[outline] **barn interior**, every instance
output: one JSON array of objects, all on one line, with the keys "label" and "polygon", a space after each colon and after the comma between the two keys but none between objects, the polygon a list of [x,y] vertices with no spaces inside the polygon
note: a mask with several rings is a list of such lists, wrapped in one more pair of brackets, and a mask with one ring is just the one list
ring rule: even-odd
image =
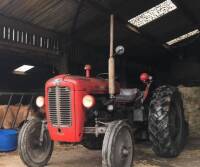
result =
[{"label": "barn interior", "polygon": [[[174,10],[149,22],[142,26],[136,27],[138,23],[132,24],[128,21],[148,10],[162,3],[164,1],[148,2],[141,1],[135,2],[129,1],[125,2],[121,1],[86,1],[71,0],[65,1],[21,1],[2,1],[0,8],[1,10],[1,66],[4,77],[3,83],[8,83],[8,78],[14,78],[15,82],[23,82],[22,79],[27,78],[26,85],[35,85],[29,77],[36,80],[40,77],[43,82],[38,81],[38,87],[42,88],[44,81],[54,73],[68,73],[81,75],[85,74],[83,68],[85,64],[90,64],[94,66],[93,71],[94,75],[107,71],[107,64],[109,45],[109,16],[111,13],[115,14],[115,25],[114,46],[123,45],[126,51],[124,56],[118,58],[117,72],[123,74],[121,81],[130,86],[139,79],[138,74],[142,71],[146,71],[152,74],[156,80],[167,82],[173,82],[173,84],[198,84],[198,51],[199,42],[198,38],[199,12],[199,2],[194,0],[190,2],[185,1],[181,2],[171,1],[175,6]],[[32,69],[29,74],[22,76],[18,76],[12,73],[14,69],[23,64],[33,64],[36,68]],[[188,38],[168,46],[167,42],[195,30],[198,32]],[[46,75],[38,75],[42,70]],[[20,83],[16,85],[15,89],[19,88]],[[10,85],[8,89],[13,87]]]},{"label": "barn interior", "polygon": [[[146,72],[153,76],[154,85],[155,87],[162,84],[170,84],[179,87],[184,97],[184,105],[186,112],[186,116],[191,127],[191,138],[200,138],[200,126],[199,122],[200,118],[200,105],[198,100],[200,95],[200,59],[198,54],[200,43],[199,37],[200,31],[200,1],[196,0],[164,0],[150,1],[142,0],[66,0],[0,0],[0,72],[1,76],[0,89],[3,92],[40,92],[44,91],[45,82],[50,78],[58,74],[86,75],[84,69],[85,64],[91,64],[92,68],[92,75],[95,76],[100,73],[107,73],[108,69],[110,21],[110,14],[114,14],[115,18],[114,35],[114,46],[122,45],[125,49],[125,54],[121,56],[116,57],[116,63],[117,79],[123,87],[144,87],[138,78],[142,72]],[[33,67],[26,72],[16,72],[16,69],[23,65],[28,65]],[[158,11],[154,11],[156,7]]]}]

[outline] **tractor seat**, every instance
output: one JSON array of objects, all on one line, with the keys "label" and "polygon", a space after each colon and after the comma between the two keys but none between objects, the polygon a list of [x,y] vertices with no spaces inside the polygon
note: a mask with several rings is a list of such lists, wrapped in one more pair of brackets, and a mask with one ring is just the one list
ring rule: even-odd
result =
[{"label": "tractor seat", "polygon": [[129,103],[134,101],[139,95],[140,94],[140,90],[136,88],[132,89],[120,89],[120,94],[116,96],[116,101],[119,102]]}]

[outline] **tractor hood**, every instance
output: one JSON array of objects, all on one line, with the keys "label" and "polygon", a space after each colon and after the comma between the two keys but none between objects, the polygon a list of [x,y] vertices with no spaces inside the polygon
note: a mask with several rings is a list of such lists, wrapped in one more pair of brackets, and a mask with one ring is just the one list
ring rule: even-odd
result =
[{"label": "tractor hood", "polygon": [[[89,93],[108,93],[108,80],[104,79],[90,78],[79,76],[69,75],[61,74],[63,75],[59,75],[47,81],[48,86],[53,84],[55,86],[59,84],[60,82],[62,86],[64,82],[64,85],[68,83],[73,84],[74,90],[77,91],[87,91]],[[119,93],[119,83],[116,82],[116,93]]]}]

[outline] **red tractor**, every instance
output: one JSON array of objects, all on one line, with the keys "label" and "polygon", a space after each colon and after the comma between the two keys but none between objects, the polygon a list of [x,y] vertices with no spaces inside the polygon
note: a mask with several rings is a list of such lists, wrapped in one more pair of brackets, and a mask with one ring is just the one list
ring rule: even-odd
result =
[{"label": "red tractor", "polygon": [[124,48],[120,46],[116,48],[115,54],[110,54],[108,79],[104,79],[101,74],[94,78],[91,77],[91,65],[85,65],[86,77],[67,75],[63,74],[55,77],[47,81],[45,88],[45,97],[38,97],[36,101],[37,106],[45,108],[44,119],[36,119],[28,121],[22,128],[19,133],[18,148],[21,159],[28,167],[38,167],[45,166],[50,159],[53,149],[53,145],[54,141],[58,142],[79,143],[89,149],[102,149],[102,167],[132,167],[134,152],[134,136],[144,127],[148,133],[149,140],[151,141],[153,150],[158,156],[167,157],[175,157],[181,152],[185,144],[187,133],[187,129],[184,117],[183,106],[181,96],[177,88],[170,86],[162,86],[151,92],[150,88],[152,81],[152,77],[145,73],[141,74],[140,78],[146,87],[143,91],[136,88],[130,89],[121,89],[119,83],[114,81],[115,76],[114,67],[114,56],[123,54]]}]

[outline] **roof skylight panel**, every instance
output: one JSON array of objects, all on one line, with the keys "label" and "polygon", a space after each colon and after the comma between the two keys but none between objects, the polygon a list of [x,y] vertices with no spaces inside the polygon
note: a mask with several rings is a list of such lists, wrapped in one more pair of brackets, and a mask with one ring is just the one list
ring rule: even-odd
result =
[{"label": "roof skylight panel", "polygon": [[174,39],[167,42],[166,43],[166,44],[171,45],[175,44],[176,43],[180,42],[186,39],[196,35],[200,33],[199,29],[196,29],[186,34],[180,36]]},{"label": "roof skylight panel", "polygon": [[14,70],[16,72],[20,72],[25,73],[25,72],[30,70],[31,69],[35,67],[31,65],[23,65],[19,67]]},{"label": "roof skylight panel", "polygon": [[171,0],[167,0],[163,2],[148,10],[143,13],[142,13],[139,15],[129,20],[128,22],[138,27],[141,27],[161,17],[169,13],[170,12],[171,12],[178,8],[177,7]]}]

